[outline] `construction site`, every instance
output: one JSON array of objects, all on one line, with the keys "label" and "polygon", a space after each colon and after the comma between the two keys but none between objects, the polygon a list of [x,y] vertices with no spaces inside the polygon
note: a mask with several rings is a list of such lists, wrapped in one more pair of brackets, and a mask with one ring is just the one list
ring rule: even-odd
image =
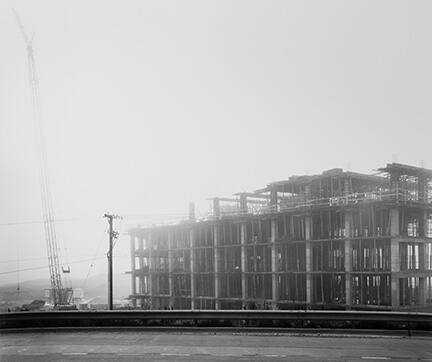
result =
[{"label": "construction site", "polygon": [[191,207],[189,219],[170,225],[157,225],[130,229],[131,267],[131,299],[134,307],[146,309],[354,309],[393,310],[432,305],[432,170],[392,162],[379,169],[372,175],[333,169],[315,175],[293,176],[286,180],[271,183],[258,191],[237,193],[233,197],[212,199],[212,212],[204,219],[196,219]]}]

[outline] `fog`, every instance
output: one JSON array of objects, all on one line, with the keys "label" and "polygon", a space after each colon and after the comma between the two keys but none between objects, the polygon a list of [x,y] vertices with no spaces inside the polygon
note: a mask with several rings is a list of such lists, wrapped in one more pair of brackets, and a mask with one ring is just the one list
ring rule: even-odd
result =
[{"label": "fog", "polygon": [[63,260],[70,265],[73,277],[106,272],[107,224],[102,215],[108,211],[125,217],[115,225],[121,234],[114,251],[116,273],[129,270],[129,241],[126,231],[131,226],[185,215],[190,201],[196,202],[198,216],[206,213],[210,196],[230,196],[234,192],[258,189],[270,182],[298,174],[311,174],[335,167],[369,173],[391,161],[432,167],[430,147],[432,109],[430,105],[432,73],[431,65],[432,3],[425,1],[114,1],[2,0],[0,7],[0,283],[48,277],[35,141],[25,47],[12,11],[16,8],[28,33],[34,35],[33,43],[39,76],[46,148],[57,229]]}]

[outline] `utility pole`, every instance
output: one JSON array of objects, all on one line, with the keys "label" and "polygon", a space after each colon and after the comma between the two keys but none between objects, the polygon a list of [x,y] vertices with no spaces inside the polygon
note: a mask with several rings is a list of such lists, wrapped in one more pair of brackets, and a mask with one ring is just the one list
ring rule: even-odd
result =
[{"label": "utility pole", "polygon": [[107,254],[108,264],[108,309],[113,311],[113,241],[118,238],[119,233],[113,230],[113,220],[120,218],[119,216],[110,214],[105,214],[104,217],[108,219],[109,227],[109,249]]}]

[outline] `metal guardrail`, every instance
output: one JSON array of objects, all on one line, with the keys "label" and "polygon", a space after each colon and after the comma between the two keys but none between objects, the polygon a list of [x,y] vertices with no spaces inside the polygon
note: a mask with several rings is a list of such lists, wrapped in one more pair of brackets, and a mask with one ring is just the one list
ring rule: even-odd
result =
[{"label": "metal guardrail", "polygon": [[268,325],[287,327],[298,326],[304,327],[315,326],[330,328],[369,328],[392,329],[413,329],[432,330],[432,313],[388,312],[354,311],[286,311],[228,310],[185,310],[157,311],[150,310],[148,311],[60,311],[38,312],[16,312],[0,314],[0,330],[11,328],[52,327],[62,327],[133,326],[181,325],[181,323],[192,322],[196,325],[203,325],[203,322],[215,326],[241,326],[247,323],[261,326]]}]

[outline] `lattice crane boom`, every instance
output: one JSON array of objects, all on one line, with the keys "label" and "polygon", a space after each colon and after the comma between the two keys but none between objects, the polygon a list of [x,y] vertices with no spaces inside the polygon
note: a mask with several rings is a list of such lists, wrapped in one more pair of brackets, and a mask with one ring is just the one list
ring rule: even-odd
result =
[{"label": "lattice crane boom", "polygon": [[18,15],[16,11],[14,11],[15,16],[26,46],[28,64],[29,80],[31,91],[31,95],[33,110],[33,115],[36,132],[36,138],[41,187],[41,193],[43,216],[45,237],[49,267],[52,298],[54,305],[68,305],[72,296],[72,292],[71,288],[64,288],[62,282],[59,257],[59,253],[55,226],[51,192],[47,168],[47,163],[42,120],[40,109],[40,100],[39,85],[34,56],[32,41],[27,35]]}]

